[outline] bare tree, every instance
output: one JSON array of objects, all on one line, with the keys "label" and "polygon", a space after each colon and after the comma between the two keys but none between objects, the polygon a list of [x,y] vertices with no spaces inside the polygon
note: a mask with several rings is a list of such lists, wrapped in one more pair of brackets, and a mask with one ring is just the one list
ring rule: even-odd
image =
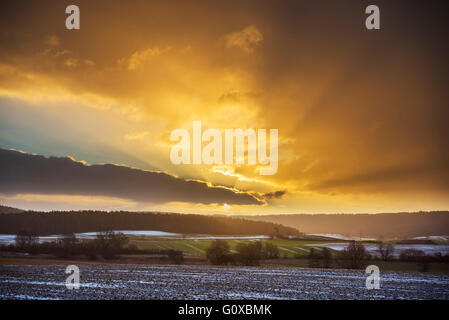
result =
[{"label": "bare tree", "polygon": [[309,257],[308,255],[309,263],[309,267],[312,268],[316,268],[320,267],[320,265],[319,254],[315,248],[311,248],[309,252]]},{"label": "bare tree", "polygon": [[389,243],[387,244],[381,241],[381,242],[378,243],[378,251],[381,259],[385,261],[392,259],[394,252],[394,248],[393,244]]},{"label": "bare tree", "polygon": [[325,268],[329,268],[331,267],[332,259],[332,255],[330,249],[325,247],[322,252],[323,260],[323,267]]},{"label": "bare tree", "polygon": [[23,248],[35,245],[38,241],[38,237],[31,233],[32,232],[25,231],[21,231],[16,235],[15,240],[16,247]]},{"label": "bare tree", "polygon": [[343,250],[342,254],[343,262],[342,260],[343,264],[346,268],[353,269],[358,269],[362,267],[364,263],[363,260],[365,260],[368,256],[368,255],[364,246],[364,245],[358,242],[354,241],[353,241]]},{"label": "bare tree", "polygon": [[212,243],[210,247],[206,249],[206,256],[207,258],[212,264],[217,265],[223,265],[228,263],[229,262],[230,254],[230,249],[229,244],[227,241],[218,239]]},{"label": "bare tree", "polygon": [[279,248],[275,245],[269,242],[265,242],[264,244],[263,251],[265,260],[266,259],[278,259],[279,257]]}]

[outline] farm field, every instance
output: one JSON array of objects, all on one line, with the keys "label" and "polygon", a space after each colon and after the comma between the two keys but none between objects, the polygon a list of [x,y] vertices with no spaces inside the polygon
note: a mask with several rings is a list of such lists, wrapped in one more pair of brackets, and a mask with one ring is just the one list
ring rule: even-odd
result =
[{"label": "farm field", "polygon": [[363,270],[316,269],[300,268],[290,268],[185,266],[162,265],[158,266],[142,265],[124,265],[107,264],[103,265],[80,265],[80,290],[68,290],[65,285],[65,265],[0,265],[0,299],[294,299],[449,299],[449,275],[400,272],[382,272],[379,290],[367,290],[365,284],[366,276]]},{"label": "farm field", "polygon": [[[206,250],[214,240],[168,240],[164,239],[158,240],[154,239],[150,240],[136,239],[131,238],[129,243],[137,245],[139,249],[170,249],[183,251],[186,254],[195,255],[205,257],[206,255]],[[309,253],[311,248],[321,249],[322,248],[317,245],[323,242],[302,241],[292,240],[260,240],[262,241],[271,243],[279,247],[280,257],[291,258],[298,256],[305,256]],[[232,253],[235,249],[238,243],[248,243],[255,240],[226,240],[230,247]]]}]

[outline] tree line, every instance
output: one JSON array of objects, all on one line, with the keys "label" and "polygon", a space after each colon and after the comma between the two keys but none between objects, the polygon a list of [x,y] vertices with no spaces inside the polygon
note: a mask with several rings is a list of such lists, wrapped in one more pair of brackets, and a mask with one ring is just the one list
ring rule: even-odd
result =
[{"label": "tree line", "polygon": [[295,236],[301,233],[296,229],[269,222],[253,221],[240,218],[211,216],[192,214],[115,211],[110,212],[100,211],[59,211],[45,212],[28,211],[24,212],[0,214],[0,233],[9,234],[16,234],[20,232],[25,232],[35,235],[51,235],[90,232],[129,230],[155,230],[178,233],[191,234],[244,235]]},{"label": "tree line", "polygon": [[228,242],[223,240],[215,240],[206,251],[206,257],[213,265],[225,265],[229,264],[236,265],[244,265],[251,266],[258,265],[260,260],[269,259],[275,259],[279,258],[279,250],[277,246],[269,242],[262,243],[261,241],[257,241],[249,243],[243,243],[241,242],[237,244],[235,252],[232,253]]},{"label": "tree line", "polygon": [[[394,255],[394,245],[390,243],[378,242],[377,256],[370,254],[361,242],[352,241],[342,252],[333,252],[328,248],[322,248],[319,250],[311,247],[308,256],[296,256],[295,258],[308,260],[308,267],[313,268],[332,268],[361,269],[372,263],[374,260],[393,261],[393,260],[418,263],[420,271],[428,271],[430,262],[449,262],[449,255],[443,255],[440,253],[433,255],[426,255],[423,251],[414,249],[408,249],[401,252],[397,259]],[[228,242],[221,240],[215,240],[206,251],[206,256],[210,263],[216,265],[244,265],[251,266],[258,265],[261,260],[280,258],[278,247],[272,243],[259,241],[248,243],[238,243],[234,251],[231,250]]]},{"label": "tree line", "polygon": [[168,257],[173,262],[178,264],[183,261],[183,255],[182,251],[161,249],[139,249],[135,244],[128,244],[128,238],[120,232],[107,231],[105,232],[99,232],[93,240],[81,240],[77,238],[75,234],[66,234],[62,237],[54,241],[48,241],[40,243],[37,236],[26,232],[21,232],[16,235],[14,244],[6,245],[0,245],[0,251],[7,252],[21,252],[35,255],[40,254],[49,254],[59,258],[67,258],[84,256],[90,260],[97,260],[100,256],[106,259],[118,259],[119,255],[134,254],[159,255]]}]

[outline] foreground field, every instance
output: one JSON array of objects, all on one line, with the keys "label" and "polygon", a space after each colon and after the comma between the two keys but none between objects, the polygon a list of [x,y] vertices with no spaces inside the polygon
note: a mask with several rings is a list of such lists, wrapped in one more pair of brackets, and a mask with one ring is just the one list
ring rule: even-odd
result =
[{"label": "foreground field", "polygon": [[135,265],[80,265],[80,290],[68,290],[65,285],[65,265],[0,265],[0,299],[7,299],[449,299],[449,276],[441,274],[399,273],[391,272],[381,273],[381,288],[377,290],[366,290],[365,285],[366,275],[361,271],[326,269],[313,269],[234,267],[223,268],[203,266],[173,266],[169,265],[159,266]]}]

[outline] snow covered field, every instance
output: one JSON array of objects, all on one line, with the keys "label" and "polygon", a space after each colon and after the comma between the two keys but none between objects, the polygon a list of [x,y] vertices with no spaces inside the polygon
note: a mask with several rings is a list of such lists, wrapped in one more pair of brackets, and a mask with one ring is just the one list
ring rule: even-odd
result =
[{"label": "snow covered field", "polygon": [[284,268],[235,267],[183,266],[168,265],[164,266],[134,265],[80,265],[80,290],[68,290],[65,285],[65,265],[0,265],[0,299],[449,299],[449,275],[441,274],[381,272],[380,290],[367,290],[365,286],[366,276],[363,270]]}]

